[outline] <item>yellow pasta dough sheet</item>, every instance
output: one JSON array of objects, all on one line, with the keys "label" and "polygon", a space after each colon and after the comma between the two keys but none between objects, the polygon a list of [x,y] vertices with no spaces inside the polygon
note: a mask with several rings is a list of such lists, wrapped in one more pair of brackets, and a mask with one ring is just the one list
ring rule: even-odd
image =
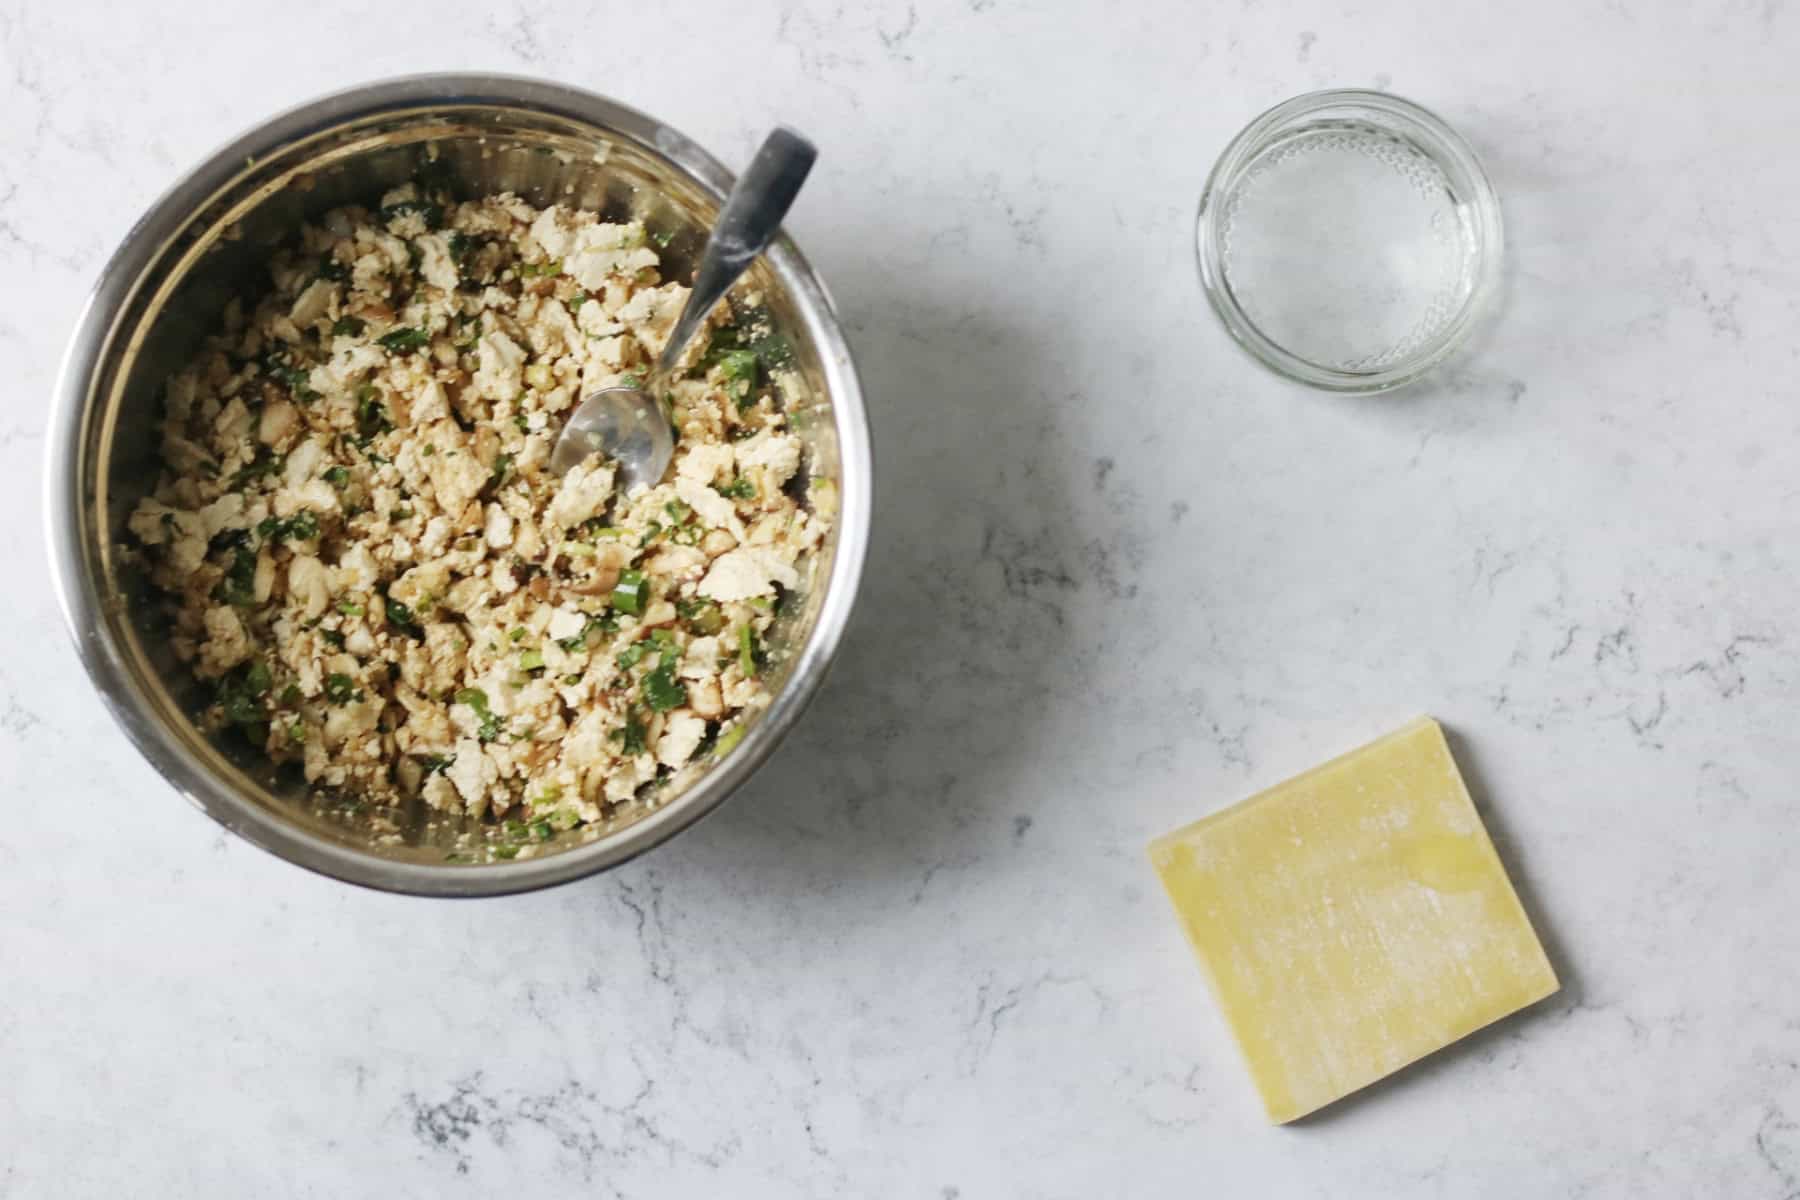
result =
[{"label": "yellow pasta dough sheet", "polygon": [[1152,843],[1149,852],[1247,1063],[1271,1121],[1297,1119],[1556,991],[1559,983],[1487,835],[1437,721],[1425,719]]}]

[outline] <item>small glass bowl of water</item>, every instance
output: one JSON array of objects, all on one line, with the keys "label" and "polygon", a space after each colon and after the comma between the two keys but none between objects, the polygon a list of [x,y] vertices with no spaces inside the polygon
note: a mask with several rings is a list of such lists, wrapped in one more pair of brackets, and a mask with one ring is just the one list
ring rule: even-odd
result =
[{"label": "small glass bowl of water", "polygon": [[1502,255],[1501,217],[1497,199],[1474,153],[1458,134],[1429,111],[1398,97],[1372,91],[1332,90],[1297,97],[1267,111],[1236,137],[1215,165],[1200,203],[1196,235],[1202,286],[1232,336],[1258,359],[1283,376],[1317,387],[1346,392],[1378,392],[1413,381],[1445,359],[1467,337],[1498,287]]}]

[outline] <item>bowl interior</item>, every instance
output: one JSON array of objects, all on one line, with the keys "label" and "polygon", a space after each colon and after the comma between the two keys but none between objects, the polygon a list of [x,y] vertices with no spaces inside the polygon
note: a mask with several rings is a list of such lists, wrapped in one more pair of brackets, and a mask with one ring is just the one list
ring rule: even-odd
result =
[{"label": "bowl interior", "polygon": [[[92,379],[80,457],[78,494],[90,497],[83,536],[103,603],[100,620],[140,719],[205,777],[269,817],[319,839],[387,860],[443,866],[468,822],[423,808],[388,809],[315,795],[294,772],[273,769],[258,750],[229,732],[210,738],[189,717],[205,702],[200,689],[170,651],[151,589],[121,550],[128,515],[157,478],[160,387],[218,325],[227,300],[266,287],[265,262],[302,222],[342,203],[374,204],[382,192],[425,171],[440,174],[461,197],[511,191],[540,206],[559,203],[596,211],[611,220],[638,219],[669,244],[663,254],[665,279],[688,280],[717,207],[716,183],[710,187],[641,140],[567,115],[487,102],[450,102],[336,121],[288,140],[265,157],[251,157],[155,250],[118,313]],[[792,430],[806,442],[811,473],[838,479],[840,450],[827,366],[830,349],[819,344],[816,324],[765,257],[740,287],[759,290],[775,326],[792,348],[800,387],[785,396]],[[783,653],[771,684],[777,704],[759,719],[769,721],[818,621],[841,538],[841,520],[810,567],[808,583],[770,642]],[[534,862],[616,837],[677,801],[668,794],[622,808],[607,824],[567,831],[537,850]],[[471,870],[509,870],[525,862]],[[734,756],[756,739],[754,727]]]}]

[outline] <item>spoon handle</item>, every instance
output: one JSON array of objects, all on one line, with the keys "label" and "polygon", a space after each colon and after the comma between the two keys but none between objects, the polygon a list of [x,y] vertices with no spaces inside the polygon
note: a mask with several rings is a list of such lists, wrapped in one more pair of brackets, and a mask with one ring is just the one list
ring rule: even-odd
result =
[{"label": "spoon handle", "polygon": [[705,248],[689,298],[655,367],[659,376],[667,376],[711,310],[779,232],[780,225],[816,158],[817,150],[805,137],[785,127],[777,127],[769,134],[729,194]]}]

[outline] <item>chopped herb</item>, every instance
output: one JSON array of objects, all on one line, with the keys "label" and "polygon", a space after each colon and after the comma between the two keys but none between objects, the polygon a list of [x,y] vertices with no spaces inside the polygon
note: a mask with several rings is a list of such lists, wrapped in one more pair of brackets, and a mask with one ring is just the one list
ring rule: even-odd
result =
[{"label": "chopped herb", "polygon": [[496,857],[503,860],[511,860],[516,858],[521,848],[516,845],[503,845],[495,848],[493,852]]},{"label": "chopped herb", "polygon": [[562,259],[553,259],[539,264],[525,263],[519,264],[517,268],[518,274],[522,277],[554,276],[560,273],[562,269]]},{"label": "chopped herb", "polygon": [[720,352],[713,362],[721,371],[723,387],[727,394],[737,400],[740,410],[747,407],[758,379],[760,365],[756,354],[749,350],[734,349]]},{"label": "chopped herb", "polygon": [[[548,821],[539,820],[530,826],[530,830],[539,842],[544,842],[551,840],[555,831]],[[556,789],[546,789],[547,795]]]},{"label": "chopped herb", "polygon": [[663,712],[685,704],[687,700],[687,692],[685,686],[675,678],[674,672],[681,658],[681,652],[678,647],[670,646],[664,650],[656,667],[644,677],[641,690],[644,700],[654,711]]},{"label": "chopped herb", "polygon": [[519,659],[519,670],[527,672],[542,670],[545,666],[545,661],[541,650],[531,649],[522,652]]},{"label": "chopped herb", "polygon": [[233,559],[220,583],[221,598],[231,605],[245,607],[254,603],[254,579],[256,563],[256,557],[241,543],[233,548]]},{"label": "chopped herb", "polygon": [[245,684],[242,676],[234,675],[221,680],[217,697],[226,719],[235,725],[247,725],[261,722],[267,717],[260,699]]},{"label": "chopped herb", "polygon": [[340,631],[332,629],[319,629],[320,636],[336,649],[343,649],[345,645],[345,635]]},{"label": "chopped herb", "polygon": [[520,641],[527,636],[528,631],[523,627],[517,627],[509,632],[509,639],[515,643]]},{"label": "chopped herb", "polygon": [[571,673],[563,676],[562,681],[565,685],[570,686],[578,685],[581,681],[581,676],[576,673]]},{"label": "chopped herb", "polygon": [[666,249],[674,239],[675,235],[673,231],[651,231],[648,238],[660,249]]},{"label": "chopped herb", "polygon": [[251,461],[234,473],[229,483],[229,488],[234,491],[240,489],[253,480],[280,472],[284,464],[284,458],[260,447]]},{"label": "chopped herb", "polygon": [[733,499],[754,499],[757,495],[757,490],[754,484],[746,478],[739,476],[730,483],[724,486],[714,485],[714,490],[723,496]]},{"label": "chopped herb", "polygon": [[621,376],[614,386],[632,388],[641,388],[643,381],[643,375],[636,373],[628,373]]},{"label": "chopped herb", "polygon": [[309,386],[310,368],[302,365],[296,365],[279,360],[265,362],[266,369],[270,375],[284,386],[301,401],[309,403],[319,398],[319,394]]},{"label": "chopped herb", "polygon": [[571,313],[577,313],[583,304],[589,301],[591,297],[586,292],[579,292],[568,301],[566,306]]},{"label": "chopped herb", "polygon": [[461,232],[453,232],[448,239],[448,251],[453,260],[458,266],[462,265],[471,252],[475,250],[480,244],[479,239]]},{"label": "chopped herb", "polygon": [[429,335],[424,329],[401,327],[390,331],[376,340],[380,345],[391,352],[412,351],[422,348],[429,343]]},{"label": "chopped herb", "polygon": [[256,531],[266,541],[281,539],[299,541],[313,540],[319,533],[319,524],[316,514],[308,510],[301,510],[285,518],[269,517],[258,523]]},{"label": "chopped herb", "polygon": [[363,605],[350,601],[342,601],[338,606],[339,612],[349,616],[359,616],[363,615],[365,610]]},{"label": "chopped herb", "polygon": [[352,316],[345,316],[338,319],[332,326],[331,331],[334,336],[359,336],[365,331],[366,323],[362,320]]},{"label": "chopped herb", "polygon": [[[366,446],[367,440],[380,433],[390,431],[393,427],[384,408],[380,402],[379,393],[373,384],[366,383],[358,387],[356,394],[357,401],[356,418],[359,433],[364,440],[362,445]],[[371,461],[377,456],[370,454]]]},{"label": "chopped herb", "polygon": [[342,487],[348,484],[350,477],[348,469],[342,466],[333,466],[322,474],[324,479],[335,487]]},{"label": "chopped herb", "polygon": [[465,688],[454,695],[456,702],[467,706],[474,711],[479,721],[478,738],[481,742],[491,742],[499,736],[500,728],[500,718],[490,710],[488,699],[484,691],[477,688]]},{"label": "chopped herb", "polygon": [[294,719],[287,728],[287,734],[289,741],[297,744],[306,741],[306,727],[300,719]]},{"label": "chopped herb", "polygon": [[766,370],[772,370],[790,365],[794,359],[791,346],[783,336],[775,332],[765,316],[762,322],[743,344],[755,354]]},{"label": "chopped herb", "polygon": [[514,417],[514,423],[516,428],[522,433],[528,434],[530,430],[528,416],[523,413],[517,413]]},{"label": "chopped herb", "polygon": [[628,710],[625,722],[621,730],[614,734],[615,738],[621,741],[621,752],[626,755],[633,755],[645,752],[647,745],[647,729],[639,718],[637,707],[632,705]]},{"label": "chopped herb", "polygon": [[355,693],[354,683],[350,676],[339,673],[328,674],[325,684],[325,692],[329,700],[335,704],[344,704],[351,700]]},{"label": "chopped herb", "polygon": [[425,775],[444,772],[451,765],[452,759],[446,756],[436,755],[425,755],[418,758]]},{"label": "chopped herb", "polygon": [[284,706],[291,707],[300,703],[304,698],[302,691],[297,684],[290,683],[283,690],[279,698],[279,703]]},{"label": "chopped herb", "polygon": [[649,643],[640,641],[629,646],[617,656],[616,661],[618,666],[621,670],[628,671],[637,665],[645,656],[650,648]]},{"label": "chopped herb", "polygon": [[621,572],[620,578],[611,595],[612,606],[620,611],[636,615],[642,612],[648,588],[643,572],[633,569]]}]

